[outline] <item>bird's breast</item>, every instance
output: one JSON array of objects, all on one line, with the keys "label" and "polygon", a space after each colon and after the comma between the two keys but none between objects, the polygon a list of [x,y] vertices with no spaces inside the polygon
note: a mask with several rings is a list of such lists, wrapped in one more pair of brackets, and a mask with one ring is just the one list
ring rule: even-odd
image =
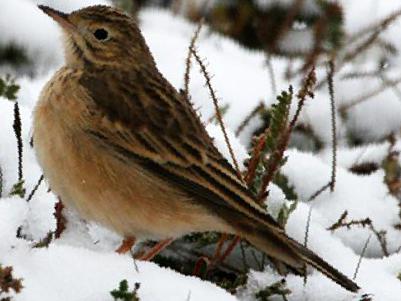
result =
[{"label": "bird's breast", "polygon": [[[65,79],[65,75],[59,72],[46,86],[43,91],[34,113],[34,123],[33,127],[34,145],[39,163],[52,191],[59,196],[66,205],[75,208],[82,217],[102,224],[123,235],[155,238],[174,237],[194,231],[224,230],[219,220],[189,198],[191,197],[159,179],[151,176],[138,165],[133,162],[123,162],[106,146],[100,146],[82,127],[82,123],[87,110],[87,97],[79,86],[75,86],[74,77]],[[92,123],[92,127],[101,126]]]}]

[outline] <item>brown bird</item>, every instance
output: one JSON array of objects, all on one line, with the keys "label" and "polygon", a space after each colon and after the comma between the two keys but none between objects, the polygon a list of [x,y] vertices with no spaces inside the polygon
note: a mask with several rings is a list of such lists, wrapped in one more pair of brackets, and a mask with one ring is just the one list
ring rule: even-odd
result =
[{"label": "brown bird", "polygon": [[105,6],[92,6],[67,14],[45,6],[38,7],[60,24],[64,32],[66,63],[45,86],[34,113],[34,142],[38,160],[53,191],[62,198],[66,205],[76,209],[82,217],[104,225],[127,237],[162,239],[175,238],[191,232],[214,231],[239,235],[270,256],[300,271],[304,269],[305,264],[311,265],[345,288],[354,292],[359,289],[357,285],[314,253],[286,235],[284,231],[257,201],[250,191],[238,178],[235,170],[215,147],[198,116],[187,99],[178,93],[160,73],[137,25],[133,19],[117,9]]}]

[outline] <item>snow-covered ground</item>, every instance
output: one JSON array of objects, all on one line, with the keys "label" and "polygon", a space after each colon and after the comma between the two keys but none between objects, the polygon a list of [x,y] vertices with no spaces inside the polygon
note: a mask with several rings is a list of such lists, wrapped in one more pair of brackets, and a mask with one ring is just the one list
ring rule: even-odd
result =
[{"label": "snow-covered ground", "polygon": [[[13,129],[13,103],[0,97],[0,165],[3,175],[3,196],[0,200],[0,265],[13,267],[15,276],[23,279],[24,289],[12,300],[47,301],[54,300],[111,301],[110,291],[118,286],[120,280],[127,279],[132,289],[136,282],[140,283],[138,294],[141,301],[174,300],[255,300],[255,292],[281,279],[268,267],[265,272],[250,272],[247,284],[234,296],[211,283],[183,275],[149,262],[133,262],[129,255],[117,255],[114,251],[122,239],[96,225],[82,223],[72,212],[67,230],[60,239],[53,241],[48,248],[32,248],[33,241],[39,241],[56,228],[53,214],[56,198],[43,184],[29,203],[16,196],[7,196],[17,180],[17,147]],[[363,288],[360,294],[349,293],[316,271],[311,271],[306,286],[302,277],[291,275],[287,277],[287,284],[292,293],[288,296],[288,300],[362,300],[362,293],[371,294],[373,300],[384,301],[401,300],[401,281],[397,276],[401,274],[401,231],[393,227],[401,222],[399,200],[391,194],[384,180],[384,171],[380,168],[368,175],[360,175],[350,172],[349,168],[357,163],[377,163],[379,167],[388,154],[389,142],[377,142],[353,148],[347,147],[346,133],[350,132],[366,141],[375,141],[393,132],[399,137],[401,125],[401,102],[394,89],[389,89],[349,109],[347,122],[338,117],[339,148],[336,186],[334,192],[327,190],[311,202],[301,202],[290,218],[286,229],[289,235],[300,241],[304,241],[306,222],[311,211],[308,246],[337,268],[352,278],[364,245],[370,236],[370,240],[355,281]],[[85,0],[3,0],[0,6],[0,45],[12,42],[24,48],[34,63],[34,77],[23,75],[16,79],[21,88],[18,97],[22,116],[24,151],[24,178],[27,191],[31,191],[41,175],[33,150],[29,146],[32,109],[44,84],[64,61],[57,25],[36,7],[39,2],[67,12],[90,4],[107,3],[107,1]],[[211,33],[205,26],[198,41],[199,53],[209,61],[209,69],[214,76],[212,81],[223,104],[230,105],[225,117],[227,126],[233,133],[246,115],[262,100],[268,105],[274,103],[264,54],[243,49],[233,41]],[[327,89],[316,90],[315,100],[308,102],[301,116],[301,121],[309,125],[315,134],[327,147],[317,155],[293,149],[287,150],[288,160],[282,170],[294,187],[300,200],[308,200],[315,192],[329,181],[331,172],[330,127],[330,104]],[[178,88],[182,86],[188,43],[196,27],[183,19],[166,11],[148,9],[140,13],[141,28],[162,73]],[[370,70],[381,54],[379,50],[373,49],[351,64],[344,66],[344,72],[337,75],[335,85],[337,106],[348,105],[359,95],[373,91],[381,83],[378,79],[340,80],[341,75],[350,70]],[[344,1],[347,32],[351,34],[401,8],[401,1],[380,0]],[[194,63],[191,75],[190,90],[194,104],[200,111],[204,120],[208,120],[214,111],[203,79]],[[344,210],[348,211],[347,221],[369,218],[377,231],[385,231],[387,257],[383,255],[383,247],[369,227],[342,228],[333,232],[325,230],[339,219]],[[253,122],[238,139],[231,134],[235,152],[241,161],[247,157],[245,146],[257,122]],[[272,63],[275,73],[278,91],[288,88],[289,82],[283,78],[287,64],[283,59],[273,58]],[[278,187],[272,186],[268,206],[274,215],[285,201],[284,195]],[[401,23],[396,22],[383,33],[383,38],[397,46],[401,46]],[[223,153],[229,157],[219,127],[209,124],[208,130]],[[389,75],[395,78],[400,77],[401,55],[393,55]],[[19,226],[28,240],[15,237]],[[401,142],[396,142],[392,151],[401,151]],[[0,70],[1,76],[9,69]]]}]

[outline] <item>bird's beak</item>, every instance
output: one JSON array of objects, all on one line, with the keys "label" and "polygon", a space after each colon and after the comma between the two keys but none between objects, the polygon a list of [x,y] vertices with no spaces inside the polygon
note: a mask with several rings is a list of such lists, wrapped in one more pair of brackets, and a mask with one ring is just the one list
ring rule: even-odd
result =
[{"label": "bird's beak", "polygon": [[44,5],[38,5],[38,8],[48,15],[53,19],[64,29],[68,31],[76,31],[76,28],[74,24],[70,22],[68,14],[61,12]]}]

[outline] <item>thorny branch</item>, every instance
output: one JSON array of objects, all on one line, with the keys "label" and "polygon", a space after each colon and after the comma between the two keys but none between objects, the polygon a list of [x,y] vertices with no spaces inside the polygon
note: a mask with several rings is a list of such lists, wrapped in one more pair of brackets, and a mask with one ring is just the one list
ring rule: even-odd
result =
[{"label": "thorny branch", "polygon": [[241,123],[235,132],[235,136],[239,136],[244,129],[255,116],[264,109],[265,109],[265,106],[263,102],[262,102],[254,108],[245,118]]},{"label": "thorny branch", "polygon": [[336,118],[336,112],[334,92],[334,75],[335,71],[334,58],[332,58],[328,64],[327,76],[328,80],[328,85],[330,97],[331,117],[331,122],[332,144],[332,167],[331,176],[330,189],[332,193],[335,187],[336,181],[336,169],[337,147],[337,141]]},{"label": "thorny branch", "polygon": [[186,59],[185,65],[184,82],[184,96],[189,102],[190,98],[189,92],[190,74],[192,53],[192,49],[196,48],[195,47],[195,44],[198,38],[204,23],[204,18],[201,18],[195,31],[191,39],[190,44],[188,48],[188,53]]},{"label": "thorny branch", "polygon": [[375,228],[371,219],[369,218],[362,219],[358,220],[352,220],[347,222],[348,212],[349,211],[344,211],[339,218],[334,224],[327,228],[327,230],[334,231],[339,230],[337,229],[344,228],[351,229],[352,226],[357,226],[368,227],[370,230],[376,237],[382,249],[383,253],[385,256],[389,256],[389,252],[387,246],[386,234],[387,232],[383,230],[379,231]]},{"label": "thorny branch", "polygon": [[206,85],[208,88],[215,108],[216,116],[224,136],[225,141],[227,146],[232,160],[238,176],[238,178],[242,180],[242,176],[240,170],[239,165],[234,153],[230,142],[228,136],[220,110],[218,102],[218,99],[214,90],[211,83],[211,78],[206,68],[206,66],[198,54],[194,47],[192,47],[191,52],[195,59],[198,63],[206,81]]}]

